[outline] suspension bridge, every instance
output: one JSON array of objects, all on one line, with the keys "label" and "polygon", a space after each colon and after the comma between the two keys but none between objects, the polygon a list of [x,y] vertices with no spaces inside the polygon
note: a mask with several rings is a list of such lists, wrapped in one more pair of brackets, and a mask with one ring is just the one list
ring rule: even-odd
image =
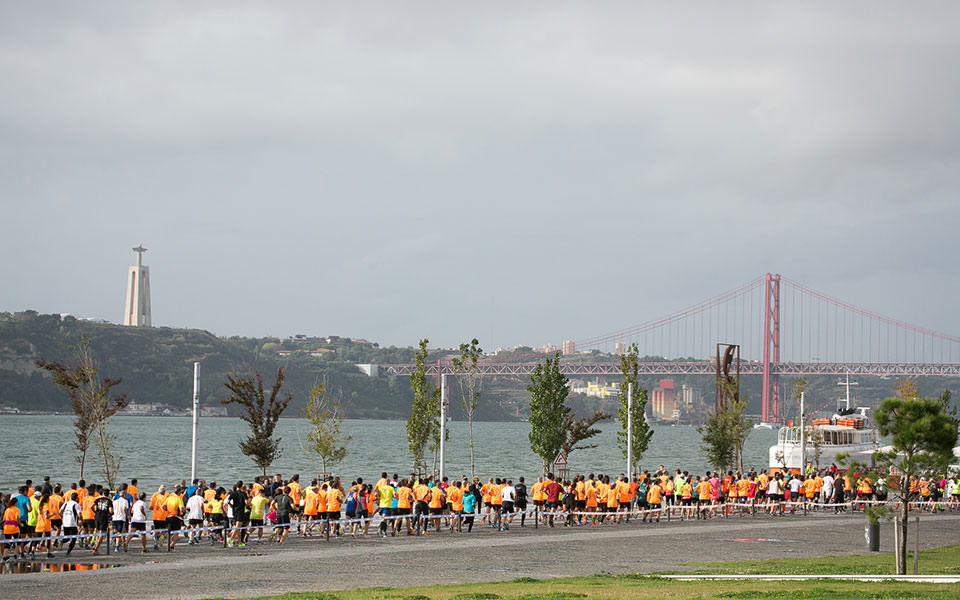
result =
[{"label": "suspension bridge", "polygon": [[[960,338],[896,320],[845,302],[776,274],[768,274],[690,307],[640,325],[581,340],[565,342],[561,370],[567,375],[620,375],[618,360],[588,362],[578,351],[595,350],[616,354],[635,343],[642,358],[639,364],[639,375],[713,375],[716,369],[715,361],[692,358],[713,350],[718,342],[737,344],[741,347],[740,374],[762,376],[761,421],[774,422],[780,421],[780,376],[831,375],[862,375],[907,377],[960,377]],[[486,357],[479,367],[483,375],[531,375],[538,362],[498,362],[496,357]],[[380,365],[380,373],[407,377],[414,371],[414,364]],[[440,361],[428,368],[428,374],[455,373],[450,361]]]}]

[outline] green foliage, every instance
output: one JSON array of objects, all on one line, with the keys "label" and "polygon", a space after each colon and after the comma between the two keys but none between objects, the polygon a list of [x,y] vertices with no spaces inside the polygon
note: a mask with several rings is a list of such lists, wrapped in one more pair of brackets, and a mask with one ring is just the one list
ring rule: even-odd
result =
[{"label": "green foliage", "polygon": [[36,366],[50,373],[54,381],[65,393],[76,418],[74,425],[75,438],[74,445],[80,454],[75,458],[80,466],[80,480],[84,477],[85,458],[94,433],[100,457],[103,461],[103,473],[109,485],[113,487],[122,457],[114,454],[113,445],[115,438],[108,430],[109,420],[127,404],[126,395],[112,396],[110,390],[123,381],[119,378],[100,377],[98,365],[91,351],[89,338],[81,337],[74,354],[77,365],[72,367],[59,362],[35,361]]},{"label": "green foliage", "polygon": [[[620,405],[618,412],[618,416],[621,428],[617,433],[618,444],[625,460],[628,456],[628,450],[632,445],[632,456],[633,464],[629,466],[633,472],[647,449],[654,432],[645,419],[645,410],[648,400],[648,392],[638,383],[638,344],[632,343],[625,354],[619,356],[620,368],[624,380],[619,393]],[[632,407],[629,406],[627,394],[632,383]],[[631,430],[632,438],[628,443],[628,425],[632,422]],[[629,415],[627,409],[632,409]]]},{"label": "green foliage", "polygon": [[747,401],[744,397],[739,400],[731,401],[726,403],[702,425],[696,428],[702,437],[701,449],[709,462],[720,471],[726,471],[736,466],[736,459],[742,452],[743,446],[752,429],[752,420],[745,417]]},{"label": "green foliage", "polygon": [[429,339],[422,339],[419,343],[419,348],[415,355],[415,370],[410,379],[410,384],[413,391],[413,400],[410,417],[407,422],[407,436],[409,448],[413,461],[414,470],[425,468],[424,457],[428,446],[431,442],[439,444],[439,390],[434,388],[428,381],[426,375]]},{"label": "green foliage", "polygon": [[[201,405],[218,405],[222,394],[218,392],[228,373],[271,372],[283,365],[287,370],[285,388],[295,394],[290,409],[302,410],[315,383],[325,377],[332,389],[344,389],[344,418],[407,419],[411,394],[406,381],[389,377],[369,377],[357,369],[356,363],[388,364],[413,362],[414,348],[379,347],[375,344],[356,342],[345,338],[328,344],[323,337],[290,342],[295,349],[289,357],[263,351],[263,344],[281,344],[279,338],[218,337],[207,331],[161,327],[136,328],[27,311],[16,315],[0,313],[0,348],[4,348],[4,360],[0,362],[0,404],[27,410],[50,411],[70,410],[67,398],[33,362],[39,359],[70,364],[74,361],[73,350],[83,337],[89,339],[91,352],[97,357],[101,374],[116,378],[122,375],[124,388],[131,403],[156,403],[189,410],[192,398],[193,362],[201,362]],[[315,356],[305,351],[326,347],[335,351]],[[504,411],[492,411],[485,418],[504,418]]]},{"label": "green foliage", "polygon": [[328,395],[326,382],[316,384],[311,391],[310,398],[304,411],[305,417],[312,427],[307,435],[308,441],[308,449],[320,458],[322,472],[327,473],[329,468],[342,461],[347,454],[346,444],[351,440],[353,436],[345,436],[341,431],[343,419],[340,398],[342,394],[342,389],[334,395]]},{"label": "green foliage", "polygon": [[285,369],[279,367],[269,398],[265,396],[262,378],[258,371],[251,376],[239,376],[231,373],[224,384],[230,392],[230,396],[220,401],[225,405],[238,404],[242,408],[241,419],[248,423],[252,435],[238,443],[242,453],[250,457],[266,476],[266,470],[281,454],[280,444],[281,438],[272,438],[277,421],[292,399],[293,393],[284,398],[278,395],[285,379]]},{"label": "green foliage", "polygon": [[[865,465],[855,462],[849,463],[850,469],[862,471],[873,483],[893,470],[899,471],[900,478],[891,480],[889,494],[898,502],[895,514],[897,524],[895,538],[895,565],[897,574],[905,574],[908,521],[907,501],[910,497],[908,482],[915,478],[932,477],[944,474],[953,460],[953,448],[957,441],[957,424],[954,418],[945,412],[941,399],[918,398],[916,387],[910,379],[900,381],[895,388],[897,396],[885,399],[875,413],[878,433],[882,436],[891,438],[891,451],[876,451],[873,456],[874,469],[867,469]],[[892,516],[884,506],[868,509],[870,519]]]},{"label": "green foliage", "polygon": [[601,430],[593,426],[599,421],[610,418],[611,415],[602,411],[595,411],[593,415],[587,417],[577,418],[572,412],[565,415],[563,419],[564,441],[561,447],[562,452],[569,458],[570,454],[575,450],[582,449],[597,448],[596,444],[583,445],[582,442],[600,433]]},{"label": "green foliage", "polygon": [[559,352],[553,358],[549,358],[543,363],[537,365],[526,389],[531,394],[530,405],[530,419],[531,431],[528,435],[532,451],[542,459],[544,472],[548,469],[566,441],[566,431],[564,425],[564,419],[570,410],[565,404],[565,399],[569,393],[568,378],[559,371]]},{"label": "green foliage", "polygon": [[461,406],[468,420],[471,477],[475,476],[475,450],[473,436],[473,426],[474,416],[479,405],[482,385],[482,377],[479,371],[479,359],[483,351],[475,337],[469,344],[461,343],[459,347],[460,354],[452,359],[461,395]]}]

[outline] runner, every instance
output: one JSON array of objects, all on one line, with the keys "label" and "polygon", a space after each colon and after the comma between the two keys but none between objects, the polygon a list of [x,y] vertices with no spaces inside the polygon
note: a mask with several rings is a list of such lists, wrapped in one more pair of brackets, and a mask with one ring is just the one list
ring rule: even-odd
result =
[{"label": "runner", "polygon": [[[130,528],[131,532],[139,532],[141,544],[141,553],[147,553],[147,542],[146,527],[147,523],[146,506],[146,492],[141,492],[131,508]],[[129,543],[127,540],[125,547],[128,547]]]}]

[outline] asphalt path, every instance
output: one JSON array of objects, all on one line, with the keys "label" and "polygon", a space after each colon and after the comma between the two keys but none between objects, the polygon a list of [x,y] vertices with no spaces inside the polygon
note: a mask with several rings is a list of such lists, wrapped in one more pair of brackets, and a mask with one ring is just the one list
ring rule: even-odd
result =
[{"label": "asphalt path", "polygon": [[[736,516],[700,521],[645,523],[574,527],[519,527],[516,522],[506,533],[487,527],[475,527],[472,533],[433,532],[428,536],[379,539],[373,527],[367,536],[333,539],[292,537],[282,546],[266,542],[241,548],[178,545],[174,552],[126,553],[94,557],[88,551],[76,550],[69,560],[60,553],[50,563],[112,564],[117,567],[83,572],[0,574],[0,594],[4,599],[67,598],[74,600],[114,598],[238,598],[298,591],[317,591],[379,586],[402,586],[511,580],[518,577],[540,578],[615,573],[646,573],[683,569],[682,563],[728,560],[803,557],[867,553],[864,514],[812,514],[805,516]],[[960,542],[960,512],[921,516],[921,549]],[[881,551],[892,551],[893,535],[891,523],[881,523]],[[913,518],[909,543],[913,547]]]}]

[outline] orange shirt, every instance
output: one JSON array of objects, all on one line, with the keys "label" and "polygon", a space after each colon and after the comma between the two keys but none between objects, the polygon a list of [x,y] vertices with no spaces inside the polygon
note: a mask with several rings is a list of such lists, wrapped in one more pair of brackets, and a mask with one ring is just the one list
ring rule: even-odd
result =
[{"label": "orange shirt", "polygon": [[318,513],[318,494],[308,487],[305,493],[304,512],[304,516],[316,516]]},{"label": "orange shirt", "polygon": [[95,518],[93,507],[93,503],[97,496],[95,495],[89,497],[85,497],[83,503],[81,504],[82,510],[81,514],[81,518],[85,520],[91,520]]},{"label": "orange shirt", "polygon": [[408,509],[412,507],[413,495],[413,491],[410,487],[402,486],[397,491],[397,507],[401,509]]},{"label": "orange shirt", "polygon": [[6,508],[3,515],[3,531],[5,535],[15,534],[19,534],[20,530],[19,526],[20,518],[20,510],[15,506]]},{"label": "orange shirt", "polygon": [[453,511],[463,511],[463,493],[461,489],[456,487],[452,487],[447,490],[447,495]]},{"label": "orange shirt", "polygon": [[688,499],[692,498],[692,487],[690,483],[684,482],[681,486],[681,498]]},{"label": "orange shirt", "polygon": [[291,482],[286,486],[290,488],[290,496],[293,502],[294,506],[300,506],[301,492],[302,486],[296,482]]},{"label": "orange shirt", "polygon": [[421,502],[426,502],[430,496],[430,491],[428,487],[422,484],[417,484],[413,489],[413,494],[416,501]]},{"label": "orange shirt", "polygon": [[434,509],[443,507],[444,494],[442,489],[438,487],[433,487],[435,488],[431,488],[430,493],[429,508]]},{"label": "orange shirt", "polygon": [[593,481],[587,481],[585,486],[586,502],[586,507],[598,507],[598,497],[597,490],[596,486]]},{"label": "orange shirt", "polygon": [[490,504],[495,506],[502,505],[502,497],[501,493],[504,486],[495,484],[491,488]]},{"label": "orange shirt", "polygon": [[331,488],[327,494],[327,512],[340,512],[341,495],[340,490],[336,488]]},{"label": "orange shirt", "polygon": [[317,495],[317,509],[318,513],[323,513],[327,512],[327,497],[329,490],[320,489]]},{"label": "orange shirt", "polygon": [[616,483],[613,488],[608,489],[607,496],[607,504],[608,508],[614,508],[618,507],[619,501],[618,491],[616,488]]},{"label": "orange shirt", "polygon": [[661,491],[659,485],[655,484],[651,485],[648,491],[647,498],[648,503],[652,505],[656,505],[660,504],[661,498]]},{"label": "orange shirt", "polygon": [[491,501],[492,489],[495,487],[493,483],[488,483],[481,486],[482,499],[484,503],[490,503]]},{"label": "orange shirt", "polygon": [[699,500],[710,500],[711,496],[711,486],[709,482],[703,479],[696,487]]},{"label": "orange shirt", "polygon": [[630,502],[631,498],[630,486],[625,482],[619,481],[617,482],[618,494],[618,501],[621,503],[626,503]]},{"label": "orange shirt", "polygon": [[56,494],[53,494],[49,497],[48,504],[51,514],[51,520],[61,520],[59,513],[62,503],[62,497]]},{"label": "orange shirt", "polygon": [[164,521],[167,517],[165,506],[166,494],[162,494],[158,492],[152,495],[149,508],[153,511],[152,518],[155,521]]},{"label": "orange shirt", "polygon": [[49,503],[46,507],[38,511],[37,522],[35,528],[35,532],[40,533],[48,533],[52,530],[50,517],[51,516]]}]

